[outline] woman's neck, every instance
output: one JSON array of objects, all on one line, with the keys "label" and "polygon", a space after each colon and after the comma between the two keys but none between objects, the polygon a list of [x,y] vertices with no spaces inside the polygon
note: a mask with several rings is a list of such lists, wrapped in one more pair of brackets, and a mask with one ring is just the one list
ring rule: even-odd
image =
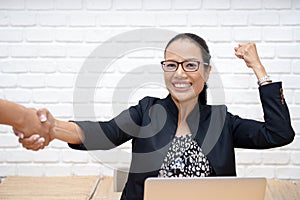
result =
[{"label": "woman's neck", "polygon": [[178,124],[182,123],[180,122],[185,122],[188,116],[194,108],[195,106],[198,102],[198,97],[197,97],[190,99],[186,101],[178,101],[174,100],[175,103],[178,109]]}]

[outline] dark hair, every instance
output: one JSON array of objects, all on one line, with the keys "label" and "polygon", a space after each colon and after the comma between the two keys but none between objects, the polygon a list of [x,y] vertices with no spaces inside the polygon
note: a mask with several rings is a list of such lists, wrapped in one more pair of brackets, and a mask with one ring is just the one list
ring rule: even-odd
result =
[{"label": "dark hair", "polygon": [[[197,35],[190,33],[181,33],[172,38],[168,43],[165,48],[165,50],[164,54],[166,54],[166,51],[170,44],[175,41],[178,40],[183,39],[187,39],[194,43],[201,49],[202,57],[204,62],[208,63],[208,65],[205,65],[207,68],[210,63],[210,58],[211,58],[208,46],[207,45],[205,40]],[[200,104],[205,105],[207,104],[207,85],[205,82],[203,89],[199,95]]]}]

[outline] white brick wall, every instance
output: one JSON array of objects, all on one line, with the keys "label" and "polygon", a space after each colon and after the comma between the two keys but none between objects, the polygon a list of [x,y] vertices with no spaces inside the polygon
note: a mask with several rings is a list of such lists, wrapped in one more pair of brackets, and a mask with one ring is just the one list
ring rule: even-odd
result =
[{"label": "white brick wall", "polygon": [[[233,48],[238,42],[255,41],[265,67],[275,81],[282,80],[285,90],[285,96],[289,105],[293,125],[297,135],[293,143],[284,147],[268,150],[237,150],[237,170],[239,176],[265,176],[271,178],[300,179],[300,53],[300,0],[226,0],[222,1],[216,0],[100,0],[0,0],[0,98],[6,99],[20,103],[26,106],[39,108],[46,107],[58,118],[68,120],[74,118],[73,103],[77,103],[82,109],[86,107],[85,100],[89,97],[93,99],[96,120],[108,120],[120,110],[114,111],[112,106],[127,107],[146,95],[153,95],[162,97],[167,94],[163,86],[155,85],[137,88],[130,93],[130,98],[126,102],[113,99],[114,91],[127,95],[126,85],[116,88],[120,80],[128,75],[139,77],[158,74],[156,70],[150,69],[146,72],[133,69],[141,65],[158,63],[162,58],[162,50],[143,49],[125,53],[124,57],[115,58],[116,49],[112,43],[106,51],[101,52],[101,57],[94,57],[93,51],[105,41],[128,31],[144,28],[160,28],[177,32],[195,32],[207,40],[213,57],[214,73],[211,75],[209,101],[227,103],[230,112],[247,118],[262,119],[262,112],[259,100],[255,77],[242,61],[235,58]],[[43,176],[112,174],[111,166],[124,166],[129,160],[129,154],[124,151],[129,149],[130,144],[122,145],[123,151],[117,150],[97,153],[98,159],[89,153],[70,150],[66,144],[60,141],[55,141],[43,151],[33,152],[22,149],[9,127],[1,125],[0,130],[0,176],[25,175]],[[91,76],[82,86],[82,97],[74,99],[73,95],[77,76],[88,57],[93,68],[89,69]],[[115,59],[106,70],[94,93],[91,87],[91,80],[103,62]],[[134,36],[117,41],[127,46],[128,40],[139,43],[141,38]],[[91,117],[91,113],[83,112],[77,118],[87,119]],[[150,34],[146,37],[153,39],[153,42],[168,42],[157,40],[158,36]],[[224,91],[225,99],[213,94],[214,91]],[[212,81],[220,76],[220,81]],[[224,88],[220,89],[220,82]]]}]

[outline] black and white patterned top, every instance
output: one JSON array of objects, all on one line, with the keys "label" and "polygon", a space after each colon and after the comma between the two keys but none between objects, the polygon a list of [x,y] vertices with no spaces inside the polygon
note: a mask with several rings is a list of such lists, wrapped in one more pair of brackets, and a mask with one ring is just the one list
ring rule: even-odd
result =
[{"label": "black and white patterned top", "polygon": [[166,156],[161,167],[159,171],[159,177],[203,177],[208,176],[212,173],[212,169],[207,157],[203,154],[202,150],[196,142],[192,139],[192,134],[187,134],[189,135],[175,136],[170,146]]}]

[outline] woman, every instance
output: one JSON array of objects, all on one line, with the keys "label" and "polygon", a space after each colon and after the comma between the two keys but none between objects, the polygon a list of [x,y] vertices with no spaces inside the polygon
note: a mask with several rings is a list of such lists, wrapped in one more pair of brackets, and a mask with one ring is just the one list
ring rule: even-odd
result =
[{"label": "woman", "polygon": [[[255,44],[251,43],[240,44],[235,50],[235,55],[239,58],[243,59],[248,67],[252,68],[258,80],[260,96],[264,112],[265,122],[243,119],[228,113],[225,106],[212,106],[206,105],[206,84],[211,68],[209,50],[204,40],[196,35],[187,33],[175,36],[167,45],[165,51],[165,60],[161,62],[164,72],[165,84],[170,94],[164,99],[146,97],[140,101],[138,105],[131,107],[110,121],[106,122],[91,122],[87,121],[75,122],[64,122],[56,119],[46,110],[40,111],[48,116],[48,120],[53,126],[51,133],[53,137],[68,142],[71,148],[85,150],[110,149],[132,139],[132,158],[129,175],[121,199],[143,199],[143,190],[144,182],[147,177],[214,176],[236,176],[234,148],[250,148],[261,149],[281,146],[293,142],[294,132],[291,126],[289,112],[282,94],[281,83],[272,83],[258,57]],[[38,150],[39,143],[30,138],[20,140],[25,148]]]}]

